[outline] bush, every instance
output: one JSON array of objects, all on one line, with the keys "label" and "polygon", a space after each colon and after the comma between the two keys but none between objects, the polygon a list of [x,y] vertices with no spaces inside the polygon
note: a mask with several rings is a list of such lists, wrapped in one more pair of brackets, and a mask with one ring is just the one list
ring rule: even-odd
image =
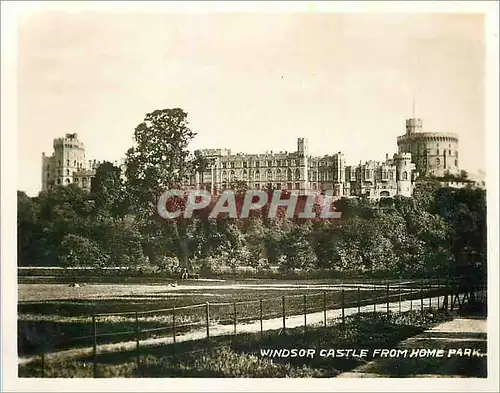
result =
[{"label": "bush", "polygon": [[172,274],[177,273],[180,271],[180,263],[177,257],[166,256],[162,256],[157,259],[156,264],[156,265],[162,273]]}]

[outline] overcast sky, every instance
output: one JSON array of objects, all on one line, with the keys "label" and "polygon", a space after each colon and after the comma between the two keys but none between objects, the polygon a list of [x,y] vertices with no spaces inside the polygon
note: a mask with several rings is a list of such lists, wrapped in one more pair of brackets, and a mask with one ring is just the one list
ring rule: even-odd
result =
[{"label": "overcast sky", "polygon": [[259,14],[210,14],[58,12],[44,12],[25,14],[19,26],[18,85],[18,188],[33,196],[41,189],[41,153],[51,154],[53,138],[76,132],[85,143],[87,159],[118,160],[132,144],[133,131],[147,113],[156,109],[179,107],[187,111],[192,130],[198,134],[192,148],[229,148],[234,152],[294,151],[297,137],[308,137],[310,153],[316,155],[344,152],[348,164],[371,159],[379,160],[397,151],[396,137],[404,133],[405,118],[411,117],[414,97],[417,117],[423,118],[424,132],[453,132],[459,135],[459,165],[470,172],[485,168],[484,73],[485,57],[483,16],[476,14]]}]

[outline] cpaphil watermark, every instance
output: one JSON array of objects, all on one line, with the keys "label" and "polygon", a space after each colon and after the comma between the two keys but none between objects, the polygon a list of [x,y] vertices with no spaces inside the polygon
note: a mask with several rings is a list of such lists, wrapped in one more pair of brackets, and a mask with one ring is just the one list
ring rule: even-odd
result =
[{"label": "cpaphil watermark", "polygon": [[271,193],[261,190],[249,190],[243,193],[225,189],[220,195],[212,195],[208,190],[191,190],[171,189],[165,191],[158,200],[157,211],[160,217],[166,220],[174,220],[180,218],[192,218],[193,214],[204,212],[212,219],[223,217],[234,218],[248,218],[253,214],[260,214],[272,219],[279,216],[288,218],[309,219],[340,219],[342,214],[331,209],[334,199],[333,190],[328,190],[320,195],[298,195],[284,191],[276,190]]}]

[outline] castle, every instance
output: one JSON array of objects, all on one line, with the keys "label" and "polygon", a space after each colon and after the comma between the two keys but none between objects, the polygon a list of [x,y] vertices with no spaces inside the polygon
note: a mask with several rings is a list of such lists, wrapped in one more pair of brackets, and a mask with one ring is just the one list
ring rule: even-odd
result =
[{"label": "castle", "polygon": [[[406,133],[397,138],[398,152],[391,157],[387,154],[384,161],[368,161],[354,165],[347,165],[343,153],[339,152],[321,157],[309,155],[307,138],[298,138],[296,152],[271,152],[251,154],[233,153],[226,148],[196,150],[195,155],[202,156],[207,164],[206,169],[198,173],[193,173],[186,181],[186,186],[193,188],[202,188],[217,193],[233,186],[236,181],[244,182],[249,189],[267,189],[288,190],[293,193],[305,195],[320,193],[327,190],[332,190],[335,197],[366,197],[374,199],[399,195],[408,197],[412,195],[416,178],[432,175],[458,174],[458,138],[456,134],[422,132],[422,120],[415,118],[406,119]],[[91,181],[101,161],[85,161],[85,149],[77,134],[66,134],[64,138],[54,138],[54,152],[52,156],[42,155],[42,192],[55,185],[66,185],[74,183],[85,189],[90,191]],[[113,164],[124,169],[123,162]]]},{"label": "castle", "polygon": [[396,195],[411,196],[414,177],[412,174],[415,168],[411,161],[411,153],[395,154],[391,159],[387,156],[384,162],[370,161],[353,166],[346,166],[344,154],[340,153],[318,157],[309,155],[306,138],[297,138],[297,151],[259,154],[233,154],[227,149],[202,149],[194,152],[203,157],[208,164],[206,171],[192,175],[189,181],[191,187],[206,189],[216,193],[231,187],[237,181],[245,182],[249,189],[265,189],[288,190],[293,193],[305,195],[315,194],[332,189],[334,196],[366,196],[370,198],[391,197]]},{"label": "castle", "polygon": [[455,175],[459,173],[458,156],[458,136],[452,133],[426,132],[422,132],[422,120],[417,118],[406,119],[406,134],[397,137],[398,153],[411,153],[412,159],[416,166],[416,170],[420,176],[432,176],[441,177],[447,174]]},{"label": "castle", "polygon": [[[91,189],[91,180],[95,175],[96,168],[103,162],[95,160],[85,160],[85,148],[83,142],[79,141],[77,133],[67,133],[64,137],[54,139],[53,144],[54,151],[51,156],[47,156],[42,152],[42,191],[46,191],[55,185],[68,185],[73,183],[88,191]],[[112,163],[116,166],[123,166],[123,161],[119,162]]]}]

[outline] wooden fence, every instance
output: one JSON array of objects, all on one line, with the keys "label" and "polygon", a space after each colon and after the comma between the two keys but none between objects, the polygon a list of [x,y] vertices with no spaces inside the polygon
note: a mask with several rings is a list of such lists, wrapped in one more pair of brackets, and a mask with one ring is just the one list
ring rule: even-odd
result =
[{"label": "wooden fence", "polygon": [[[166,344],[176,344],[181,338],[185,341],[203,338],[209,339],[213,335],[237,334],[246,331],[243,326],[251,327],[250,331],[263,335],[265,330],[285,329],[299,326],[297,318],[303,317],[303,328],[320,325],[328,326],[328,316],[338,318],[343,326],[347,315],[355,315],[364,312],[389,312],[422,311],[432,308],[451,311],[459,310],[467,303],[486,302],[486,285],[463,286],[457,281],[422,280],[418,282],[413,282],[379,285],[373,285],[355,288],[348,285],[339,291],[292,295],[241,302],[209,303],[155,310],[97,314],[91,315],[92,334],[71,338],[71,342],[85,342],[91,338],[92,346],[91,350],[94,378],[98,375],[97,368],[100,345],[127,344],[135,346],[136,362],[140,366],[141,344],[147,345],[148,341],[160,339]],[[107,332],[99,328],[103,326],[102,321],[111,318],[127,318],[131,323],[130,329],[121,331]],[[157,318],[160,314],[166,322],[152,328],[145,327],[148,317]],[[41,348],[39,357],[42,378],[47,356],[45,348]],[[378,296],[366,297],[361,295],[365,290]],[[273,309],[265,309],[264,303],[272,301]],[[264,322],[272,324],[271,328],[264,329]],[[212,311],[217,310],[218,318],[212,317]],[[291,325],[287,325],[287,318],[294,321]],[[186,312],[190,313],[186,319]]]}]

